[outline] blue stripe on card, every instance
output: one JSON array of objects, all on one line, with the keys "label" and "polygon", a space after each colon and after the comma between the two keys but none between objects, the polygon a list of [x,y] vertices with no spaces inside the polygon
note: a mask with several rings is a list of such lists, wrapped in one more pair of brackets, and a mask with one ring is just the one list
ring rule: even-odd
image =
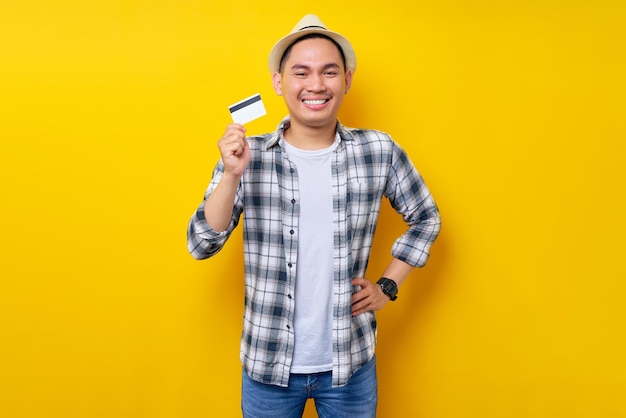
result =
[{"label": "blue stripe on card", "polygon": [[260,94],[258,94],[240,103],[230,106],[229,109],[230,113],[232,113],[255,103],[262,100],[261,99]]}]

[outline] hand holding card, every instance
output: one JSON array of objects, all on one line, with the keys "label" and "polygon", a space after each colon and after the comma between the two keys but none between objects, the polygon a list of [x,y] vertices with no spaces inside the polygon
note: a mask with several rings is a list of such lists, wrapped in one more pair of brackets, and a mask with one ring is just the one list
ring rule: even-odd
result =
[{"label": "hand holding card", "polygon": [[245,124],[266,114],[266,112],[260,95],[258,93],[228,107],[231,114],[232,118],[235,123]]}]

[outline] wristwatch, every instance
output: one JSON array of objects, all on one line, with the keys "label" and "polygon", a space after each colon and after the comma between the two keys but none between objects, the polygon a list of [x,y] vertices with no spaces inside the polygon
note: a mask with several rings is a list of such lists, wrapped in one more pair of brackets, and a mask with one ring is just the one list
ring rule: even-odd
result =
[{"label": "wristwatch", "polygon": [[377,282],[381,287],[383,293],[389,297],[391,301],[395,301],[397,298],[398,288],[396,282],[391,279],[385,277],[381,277]]}]

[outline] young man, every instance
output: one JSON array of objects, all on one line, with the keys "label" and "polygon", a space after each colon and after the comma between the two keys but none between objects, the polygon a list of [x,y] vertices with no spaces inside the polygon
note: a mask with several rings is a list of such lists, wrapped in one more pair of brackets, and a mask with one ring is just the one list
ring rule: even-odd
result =
[{"label": "young man", "polygon": [[[281,417],[301,417],[307,398],[314,398],[319,417],[376,417],[377,387],[375,360],[376,324],[374,312],[396,298],[398,288],[415,266],[424,266],[440,228],[439,212],[424,182],[404,151],[387,134],[377,131],[346,128],[337,119],[337,113],[351,85],[356,66],[355,54],[349,41],[339,34],[328,30],[315,15],[307,15],[271,50],[269,64],[275,93],[283,97],[289,113],[274,133],[246,138],[244,126],[230,124],[218,144],[221,155],[202,203],[192,217],[188,229],[188,249],[195,258],[203,259],[216,255],[244,215],[245,313],[240,355],[243,366],[242,409],[246,418]],[[387,197],[407,224],[407,231],[395,241],[389,266],[373,280],[364,277],[383,196]]]}]

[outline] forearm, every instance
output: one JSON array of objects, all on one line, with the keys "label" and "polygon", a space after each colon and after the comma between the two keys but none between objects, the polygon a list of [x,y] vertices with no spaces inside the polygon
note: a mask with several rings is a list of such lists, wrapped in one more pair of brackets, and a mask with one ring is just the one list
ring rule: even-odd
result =
[{"label": "forearm", "polygon": [[415,267],[403,261],[393,257],[391,261],[384,271],[381,277],[385,277],[394,280],[399,287],[405,280],[413,270]]},{"label": "forearm", "polygon": [[240,180],[240,177],[223,175],[218,185],[208,197],[205,203],[204,210],[205,218],[208,224],[217,232],[225,231],[228,227],[231,221],[233,211],[233,207]]}]

